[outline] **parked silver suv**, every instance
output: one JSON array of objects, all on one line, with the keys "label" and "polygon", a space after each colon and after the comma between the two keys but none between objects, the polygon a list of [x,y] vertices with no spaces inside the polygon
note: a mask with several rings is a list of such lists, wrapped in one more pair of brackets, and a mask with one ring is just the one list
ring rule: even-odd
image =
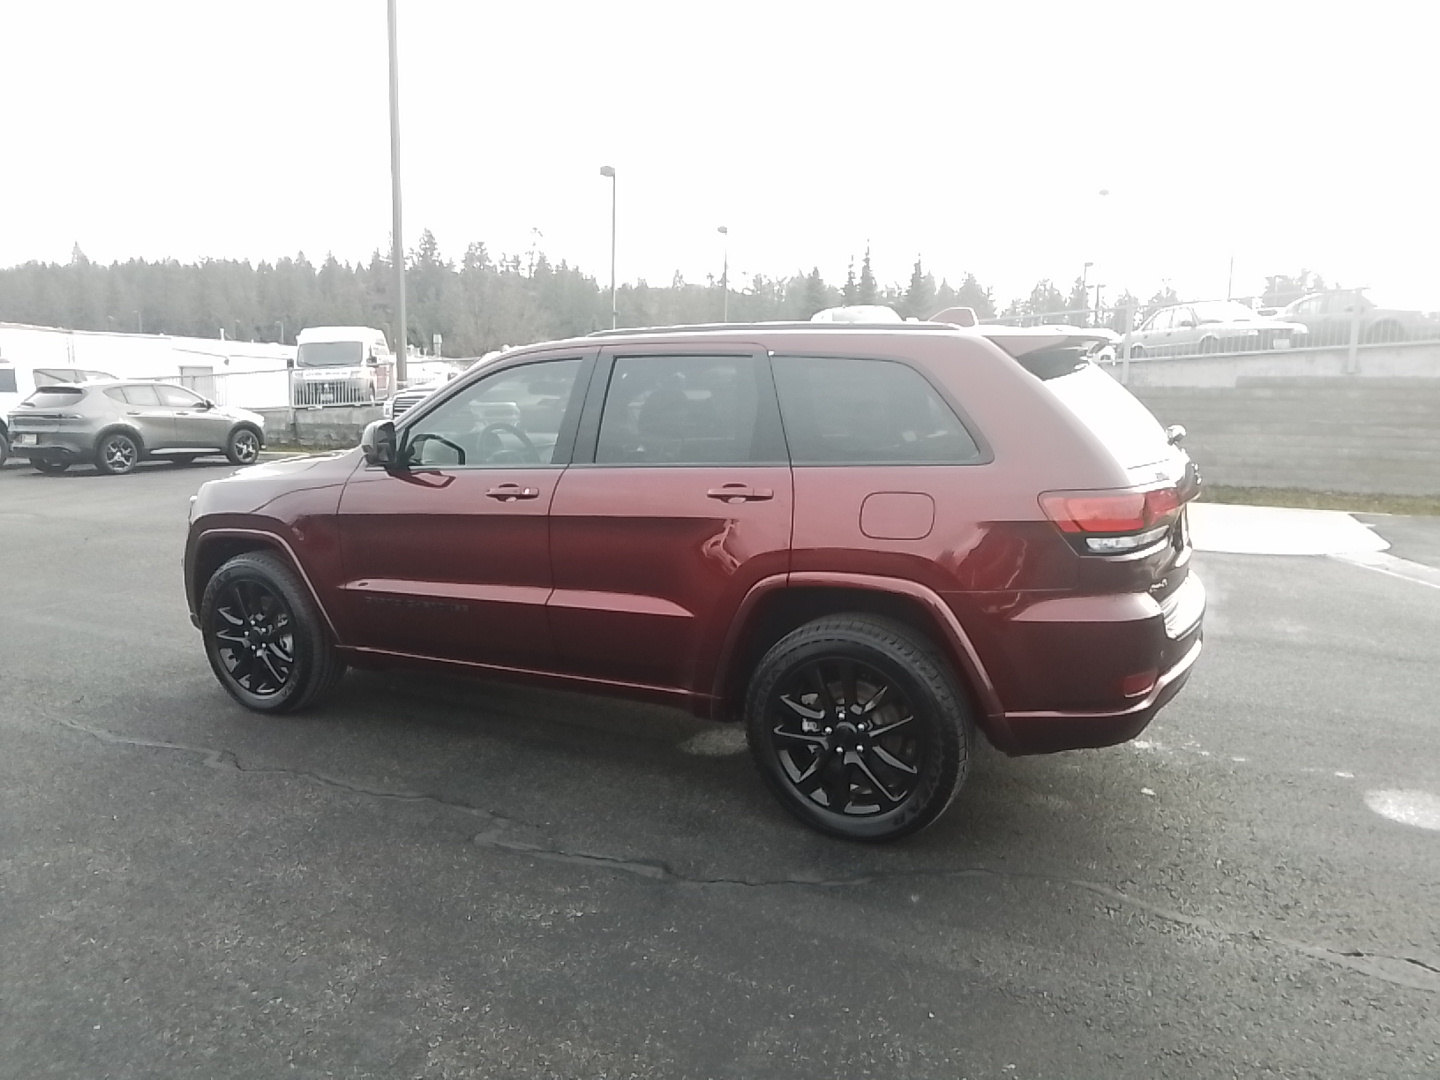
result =
[{"label": "parked silver suv", "polygon": [[78,384],[42,385],[10,415],[13,454],[26,458],[41,473],[59,474],[77,462],[92,462],[100,472],[114,475],[130,473],[142,459],[153,458],[187,461],[203,455],[223,454],[235,465],[250,465],[257,460],[264,441],[264,418],[258,414],[238,408],[222,407],[182,387],[162,382],[105,380]]}]

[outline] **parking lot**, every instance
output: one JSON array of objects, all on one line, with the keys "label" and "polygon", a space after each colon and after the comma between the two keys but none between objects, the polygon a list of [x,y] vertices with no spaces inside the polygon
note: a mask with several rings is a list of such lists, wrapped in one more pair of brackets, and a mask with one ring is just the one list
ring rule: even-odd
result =
[{"label": "parking lot", "polygon": [[[242,711],[214,681],[186,612],[179,574],[188,495],[229,465],[143,466],[131,477],[0,471],[0,1076],[671,1077],[1437,1077],[1440,1056],[1440,587],[1327,557],[1200,553],[1196,562],[1210,592],[1205,653],[1188,687],[1134,744],[1017,760],[982,748],[970,781],[939,825],[902,844],[870,848],[823,838],[792,821],[760,785],[738,732],[657,707],[407,674],[349,673],[335,697],[300,717],[266,719]],[[1440,568],[1440,519],[1371,519],[1400,559]]]}]

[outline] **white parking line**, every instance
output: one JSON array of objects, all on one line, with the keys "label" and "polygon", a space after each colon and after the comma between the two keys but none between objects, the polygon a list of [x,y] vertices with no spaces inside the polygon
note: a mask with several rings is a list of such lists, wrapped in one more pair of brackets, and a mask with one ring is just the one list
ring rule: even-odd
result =
[{"label": "white parking line", "polygon": [[1332,555],[1384,551],[1390,544],[1368,527],[1347,513],[1338,511],[1203,503],[1190,503],[1188,511],[1192,542],[1197,550],[1222,553],[1273,555]]},{"label": "white parking line", "polygon": [[1352,552],[1332,554],[1332,558],[1358,566],[1434,588],[1440,589],[1440,569],[1403,559],[1384,552]]}]

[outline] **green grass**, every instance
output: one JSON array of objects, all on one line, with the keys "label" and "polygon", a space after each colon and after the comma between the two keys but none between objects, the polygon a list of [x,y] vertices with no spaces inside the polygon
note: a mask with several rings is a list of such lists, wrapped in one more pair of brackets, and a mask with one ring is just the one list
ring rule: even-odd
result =
[{"label": "green grass", "polygon": [[1197,501],[1206,502],[1334,510],[1363,513],[1381,513],[1401,515],[1440,515],[1440,496],[1373,495],[1271,488],[1235,487],[1205,484]]}]

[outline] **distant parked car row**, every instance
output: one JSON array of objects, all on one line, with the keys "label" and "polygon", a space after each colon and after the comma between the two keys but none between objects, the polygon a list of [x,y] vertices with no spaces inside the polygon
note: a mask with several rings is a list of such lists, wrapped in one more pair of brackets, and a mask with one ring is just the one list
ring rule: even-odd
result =
[{"label": "distant parked car row", "polygon": [[1357,291],[1339,291],[1307,295],[1283,308],[1252,308],[1238,301],[1209,301],[1172,305],[1152,313],[1131,336],[1129,355],[1133,358],[1258,351],[1305,347],[1330,347],[1349,344],[1353,332],[1359,344],[1371,345],[1440,338],[1440,318],[1417,311],[1381,308]]}]

